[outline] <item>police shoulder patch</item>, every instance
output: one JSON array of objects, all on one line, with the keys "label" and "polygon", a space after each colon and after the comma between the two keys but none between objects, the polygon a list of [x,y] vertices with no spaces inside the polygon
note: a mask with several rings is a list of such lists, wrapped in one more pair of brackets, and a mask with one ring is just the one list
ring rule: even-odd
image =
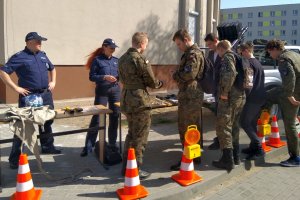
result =
[{"label": "police shoulder patch", "polygon": [[283,76],[287,76],[289,71],[288,68],[284,67],[279,67],[278,69],[281,75]]}]

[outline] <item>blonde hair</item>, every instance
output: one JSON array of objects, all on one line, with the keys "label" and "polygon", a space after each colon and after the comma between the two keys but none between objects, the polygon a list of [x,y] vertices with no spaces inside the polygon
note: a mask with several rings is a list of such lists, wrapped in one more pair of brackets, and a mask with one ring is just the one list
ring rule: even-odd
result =
[{"label": "blonde hair", "polygon": [[217,48],[221,48],[226,50],[230,50],[232,46],[231,47],[231,43],[227,40],[222,40],[217,44]]},{"label": "blonde hair", "polygon": [[145,42],[148,38],[148,37],[147,33],[143,32],[136,32],[132,37],[132,45],[138,47],[141,43]]}]

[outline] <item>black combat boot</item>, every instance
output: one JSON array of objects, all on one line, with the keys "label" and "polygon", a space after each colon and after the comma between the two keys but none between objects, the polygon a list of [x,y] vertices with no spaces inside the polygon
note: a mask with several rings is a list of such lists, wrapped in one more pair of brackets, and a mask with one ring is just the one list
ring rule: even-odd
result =
[{"label": "black combat boot", "polygon": [[264,150],[263,150],[261,145],[258,146],[254,149],[253,150],[246,158],[248,160],[255,160],[261,158],[265,156],[265,154]]},{"label": "black combat boot", "polygon": [[239,145],[233,145],[233,154],[234,164],[236,165],[240,165],[240,161],[241,163],[240,158]]},{"label": "black combat boot", "polygon": [[217,168],[226,169],[229,173],[234,167],[233,154],[233,150],[230,148],[225,148],[227,149],[223,149],[222,157],[217,161],[213,161],[212,164],[214,166]]},{"label": "black combat boot", "polygon": [[216,150],[220,149],[220,144],[218,138],[219,137],[215,137],[213,140],[213,143],[208,146],[208,149],[211,150]]}]

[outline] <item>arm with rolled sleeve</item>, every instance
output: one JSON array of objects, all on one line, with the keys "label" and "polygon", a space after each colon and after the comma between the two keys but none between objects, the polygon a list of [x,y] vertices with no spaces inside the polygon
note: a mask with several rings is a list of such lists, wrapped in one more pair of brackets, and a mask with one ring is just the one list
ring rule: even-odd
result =
[{"label": "arm with rolled sleeve", "polygon": [[296,78],[295,73],[293,69],[293,67],[291,63],[284,59],[285,60],[280,60],[278,64],[279,64],[279,68],[278,68],[281,75],[282,80],[283,94],[285,97],[289,97],[293,96],[294,91],[295,87]]},{"label": "arm with rolled sleeve", "polygon": [[144,58],[141,57],[136,59],[136,65],[138,65],[137,69],[141,69],[141,74],[143,78],[145,85],[146,86],[151,88],[158,89],[162,87],[162,82],[156,79],[152,70],[152,68],[150,62]]},{"label": "arm with rolled sleeve", "polygon": [[[203,57],[199,54],[195,52],[191,52],[187,57],[183,67],[179,68],[173,75],[173,79],[177,82],[188,82],[193,80],[197,77],[198,73],[202,73],[204,66],[204,64]],[[184,57],[183,59],[185,59]]]},{"label": "arm with rolled sleeve", "polygon": [[228,95],[233,85],[236,78],[237,72],[236,72],[234,55],[226,55],[222,64],[220,75],[220,92],[221,96],[225,96],[228,97]]}]

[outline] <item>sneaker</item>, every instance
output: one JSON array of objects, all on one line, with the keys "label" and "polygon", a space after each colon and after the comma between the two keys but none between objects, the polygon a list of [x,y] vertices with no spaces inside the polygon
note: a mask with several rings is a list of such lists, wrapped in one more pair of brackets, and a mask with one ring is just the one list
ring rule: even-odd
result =
[{"label": "sneaker", "polygon": [[61,154],[61,150],[56,149],[54,146],[49,148],[46,147],[42,147],[42,154]]},{"label": "sneaker", "polygon": [[10,162],[9,165],[10,168],[13,169],[18,169],[18,164],[16,163]]},{"label": "sneaker", "polygon": [[88,152],[86,148],[84,147],[81,153],[80,154],[81,157],[84,157],[88,155]]},{"label": "sneaker", "polygon": [[280,162],[280,165],[286,167],[300,167],[300,157],[298,156],[293,157],[291,156],[290,158],[285,161]]},{"label": "sneaker", "polygon": [[151,173],[148,172],[143,170],[139,169],[139,177],[141,180],[148,179],[146,178],[150,177]]},{"label": "sneaker", "polygon": [[265,156],[265,153],[263,149],[259,149],[261,150],[253,151],[251,153],[246,156],[246,160],[256,160]]},{"label": "sneaker", "polygon": [[181,162],[180,160],[179,162],[171,166],[170,169],[172,171],[179,171],[180,170]]},{"label": "sneaker", "polygon": [[220,145],[219,141],[217,137],[216,136],[213,140],[213,143],[208,146],[208,149],[211,150],[216,150],[220,149]]}]

